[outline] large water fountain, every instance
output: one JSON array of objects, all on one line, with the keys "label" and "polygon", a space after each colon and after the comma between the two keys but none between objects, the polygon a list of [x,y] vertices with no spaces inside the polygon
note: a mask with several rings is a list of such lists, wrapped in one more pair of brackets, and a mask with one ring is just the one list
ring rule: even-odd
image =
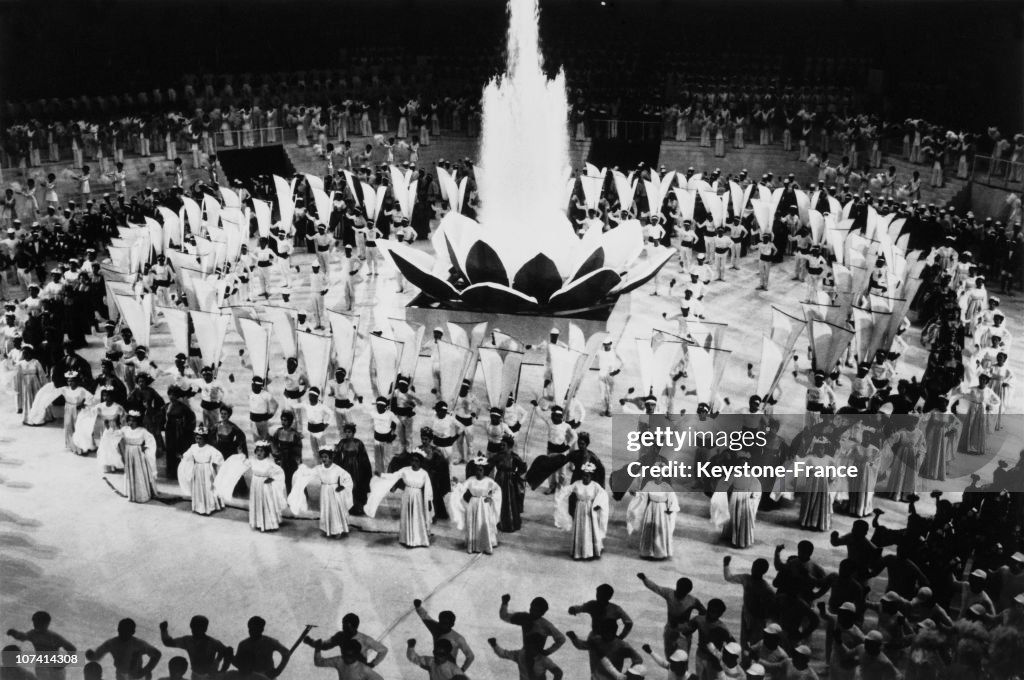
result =
[{"label": "large water fountain", "polygon": [[578,238],[566,215],[571,178],[567,121],[568,105],[563,72],[551,80],[545,75],[539,41],[537,0],[510,0],[506,73],[489,82],[483,93],[483,121],[480,165],[474,172],[481,205],[478,222],[461,214],[468,179],[439,170],[440,187],[452,207],[432,238],[434,256],[402,244],[380,242],[400,271],[422,292],[409,307],[449,312],[526,314],[541,318],[555,316],[606,321],[621,296],[650,280],[673,254],[659,247],[644,253],[642,227],[638,221],[625,221],[605,233],[595,229]]}]

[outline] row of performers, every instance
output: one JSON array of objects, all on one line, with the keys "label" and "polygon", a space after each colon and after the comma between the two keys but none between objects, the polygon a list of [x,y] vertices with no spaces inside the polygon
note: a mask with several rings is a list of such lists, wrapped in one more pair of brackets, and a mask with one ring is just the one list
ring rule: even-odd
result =
[{"label": "row of performers", "polygon": [[[571,554],[574,559],[596,559],[602,555],[611,507],[602,463],[589,449],[589,434],[580,432],[576,448],[567,454],[542,455],[529,467],[515,451],[513,437],[505,437],[489,456],[480,453],[467,465],[465,481],[454,484],[448,459],[433,442],[433,430],[422,428],[420,447],[393,458],[385,473],[375,475],[364,444],[355,438],[356,426],[347,422],[342,440],[334,447],[320,449],[317,466],[289,465],[274,457],[270,440],[257,441],[253,457],[238,453],[225,460],[204,424],[195,428],[195,442],[183,455],[177,474],[182,496],[190,498],[193,511],[206,516],[224,508],[225,504],[248,489],[249,526],[262,532],[278,530],[286,508],[294,518],[313,518],[308,502],[319,501],[319,528],[328,538],[349,534],[349,515],[374,517],[387,494],[400,490],[398,542],[407,547],[429,547],[432,523],[437,519],[451,519],[456,529],[463,532],[468,553],[489,553],[498,545],[499,532],[513,532],[521,529],[526,484],[538,489],[552,470],[568,473],[564,483],[553,488],[556,527],[572,533]],[[890,434],[881,451],[869,442],[844,436],[848,457],[827,455],[827,438],[814,438],[808,464],[828,466],[859,455],[857,466],[865,473],[855,488],[849,488],[850,512],[861,516],[870,513],[873,492],[886,450],[892,458],[890,487],[897,493],[904,490],[905,476],[913,474],[925,447],[922,433],[909,425]],[[679,509],[677,492],[671,485],[648,482],[635,485],[626,513],[627,532],[639,532],[641,557],[654,559],[672,558],[674,528]],[[142,425],[142,413],[133,410],[127,413],[128,425],[113,434],[124,471],[124,495],[133,502],[146,503],[156,495],[156,440]],[[741,478],[717,486],[710,505],[712,523],[738,548],[751,545],[762,492],[759,479]],[[825,531],[831,528],[832,503],[838,497],[832,479],[816,477],[799,489],[801,526]],[[777,485],[773,500],[795,489]],[[741,456],[735,456],[719,463],[738,463]],[[906,456],[916,460],[904,466]]]},{"label": "row of performers", "polygon": [[[590,435],[579,433],[579,448],[552,461],[528,473],[526,463],[514,450],[514,440],[507,436],[490,456],[479,453],[467,465],[465,482],[452,479],[449,461],[433,441],[431,428],[421,429],[421,447],[394,457],[384,474],[375,474],[364,444],[355,438],[356,424],[346,423],[342,440],[335,446],[320,449],[316,466],[297,465],[287,486],[284,460],[274,457],[270,440],[257,441],[252,457],[239,453],[226,459],[211,442],[211,431],[201,423],[195,429],[195,443],[183,454],[177,471],[181,495],[189,499],[194,512],[205,516],[221,510],[247,487],[249,522],[252,529],[267,533],[280,528],[286,509],[292,518],[318,518],[321,533],[333,539],[350,533],[349,516],[373,518],[390,492],[400,492],[398,541],[408,548],[430,546],[432,524],[439,519],[449,519],[464,535],[468,553],[491,553],[498,545],[499,532],[515,532],[521,528],[527,482],[535,489],[543,483],[551,466],[571,469],[567,483],[554,494],[556,527],[572,534],[571,553],[574,559],[597,559],[603,551],[610,509],[603,465],[587,447]],[[112,434],[124,472],[123,494],[130,502],[145,503],[160,495],[156,483],[156,438],[142,425],[143,414],[135,409],[127,412],[127,425]],[[640,555],[663,560],[672,556],[672,537],[678,505],[674,491],[635,491],[629,507],[628,531],[640,533]],[[311,500],[320,503],[317,515],[309,510]]]}]

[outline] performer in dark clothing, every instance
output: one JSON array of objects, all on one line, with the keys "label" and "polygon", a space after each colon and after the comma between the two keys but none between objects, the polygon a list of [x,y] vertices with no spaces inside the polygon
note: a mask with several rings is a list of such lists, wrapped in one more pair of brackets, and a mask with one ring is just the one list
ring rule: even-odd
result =
[{"label": "performer in dark clothing", "polygon": [[491,456],[489,461],[494,471],[494,479],[501,489],[502,499],[498,524],[499,531],[506,532],[514,532],[520,530],[522,523],[521,516],[524,510],[525,490],[525,483],[523,476],[527,470],[527,466],[524,460],[514,452],[514,438],[505,436],[499,445],[499,451]]},{"label": "performer in dark clothing", "polygon": [[167,480],[176,481],[178,465],[184,452],[190,448],[194,442],[194,433],[196,425],[196,417],[188,403],[186,394],[178,386],[173,385],[168,388],[168,395],[170,402],[164,410],[163,419],[163,424],[165,443]]},{"label": "performer in dark clothing", "polygon": [[281,425],[271,436],[275,460],[281,467],[285,474],[286,490],[290,493],[293,476],[301,461],[302,437],[294,426],[294,416],[292,412],[286,411],[281,414]]},{"label": "performer in dark clothing", "polygon": [[350,474],[353,481],[353,505],[350,511],[352,515],[362,515],[364,506],[369,493],[370,481],[373,475],[372,466],[364,443],[355,437],[356,427],[354,423],[349,422],[344,425],[342,438],[335,447],[334,462]]}]

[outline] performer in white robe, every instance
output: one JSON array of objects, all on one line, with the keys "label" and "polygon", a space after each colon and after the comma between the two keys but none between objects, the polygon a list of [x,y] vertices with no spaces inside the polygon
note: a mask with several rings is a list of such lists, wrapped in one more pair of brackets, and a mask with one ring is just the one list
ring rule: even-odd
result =
[{"label": "performer in white robe", "polygon": [[349,532],[348,517],[348,510],[351,506],[351,492],[353,485],[351,477],[344,469],[332,463],[333,451],[328,448],[319,450],[320,465],[316,466],[315,472],[320,484],[320,515],[319,528],[328,537],[345,535]]},{"label": "performer in white robe", "polygon": [[270,457],[271,445],[266,439],[255,443],[255,459],[248,462],[252,475],[249,504],[249,523],[251,528],[263,532],[277,530],[280,526],[283,510],[286,505],[285,490],[285,477],[283,469]]},{"label": "performer in white robe", "polygon": [[457,528],[464,530],[466,539],[466,549],[468,553],[480,553],[491,554],[498,543],[498,523],[501,504],[501,489],[493,479],[486,476],[488,461],[485,456],[477,456],[473,461],[473,475],[464,482],[455,486],[449,495],[449,512]]},{"label": "performer in white robe", "polygon": [[996,356],[996,363],[990,369],[992,389],[1000,401],[997,411],[994,429],[999,431],[1002,426],[1002,415],[1006,406],[1012,398],[1014,385],[1014,373],[1006,363],[1008,356],[1006,352],[999,352]]},{"label": "performer in white robe", "polygon": [[121,405],[113,401],[114,393],[111,388],[102,388],[101,393],[102,401],[97,407],[97,428],[101,431],[96,449],[98,462],[103,472],[110,472],[123,469],[124,465],[119,448],[119,432],[124,422],[126,412]]},{"label": "performer in white robe", "polygon": [[986,440],[989,427],[989,414],[1001,405],[1001,400],[989,386],[990,378],[987,374],[979,374],[977,378],[977,386],[973,387],[966,391],[958,390],[950,395],[950,401],[962,401],[967,403],[968,409],[960,449],[971,455],[983,455],[986,451]]},{"label": "performer in white robe", "polygon": [[121,429],[120,451],[124,462],[124,493],[130,502],[147,503],[156,493],[155,485],[156,473],[156,442],[154,436],[142,426],[142,413],[132,409],[127,415],[128,425]]},{"label": "performer in white robe", "polygon": [[921,476],[927,479],[945,481],[949,472],[949,466],[956,454],[962,430],[962,424],[957,416],[947,411],[948,400],[941,397],[937,400],[936,406],[922,417],[922,427],[925,437],[924,459],[920,471]]},{"label": "performer in white robe", "polygon": [[401,469],[397,474],[399,479],[404,485],[401,507],[401,513],[399,533],[399,543],[409,548],[416,547],[429,547],[429,528],[433,514],[433,496],[432,487],[428,473],[422,467],[423,455],[418,450],[412,453],[410,466]]},{"label": "performer in white robe", "polygon": [[42,422],[36,423],[30,422],[30,413],[37,394],[46,382],[46,373],[41,364],[34,356],[34,347],[30,344],[26,343],[21,346],[21,357],[15,362],[15,388],[17,396],[17,411],[24,414],[23,423],[28,424],[42,424],[52,421],[53,417],[49,407],[46,408]]},{"label": "performer in white robe", "polygon": [[849,456],[849,463],[857,467],[857,476],[849,480],[849,515],[856,517],[863,517],[872,513],[874,493],[876,488],[881,460],[881,455],[877,446],[873,442],[875,438],[871,435],[863,437],[863,442],[853,446]]},{"label": "performer in white robe", "polygon": [[76,445],[74,435],[78,416],[88,405],[93,396],[88,390],[81,386],[80,377],[76,371],[71,371],[64,374],[68,384],[60,389],[58,394],[64,398],[64,423],[65,445],[67,450],[78,455],[84,455],[88,451]]},{"label": "performer in white robe", "polygon": [[201,424],[195,429],[195,444],[185,451],[179,466],[178,478],[183,490],[187,489],[191,498],[192,510],[195,514],[208,515],[223,508],[224,504],[214,488],[214,480],[218,471],[224,463],[224,458],[220,451],[208,443],[209,430]]},{"label": "performer in white robe", "polygon": [[730,541],[735,548],[745,548],[751,546],[754,542],[754,529],[762,491],[761,482],[757,478],[741,476],[732,481],[729,490]]},{"label": "performer in white robe", "polygon": [[385,496],[392,490],[396,490],[399,483],[403,485],[399,531],[399,543],[409,548],[416,547],[430,547],[430,525],[434,517],[433,502],[433,490],[429,475],[423,467],[425,456],[421,450],[416,449],[409,453],[409,465],[393,473],[384,474],[371,481],[370,490],[364,510],[367,517],[375,517],[377,509]]},{"label": "performer in white robe", "polygon": [[679,506],[676,494],[668,484],[663,482],[649,482],[642,491],[635,492],[627,510],[627,530],[629,534],[639,531],[640,537],[639,553],[642,558],[659,560],[672,558],[673,554],[673,537]]},{"label": "performer in white robe", "polygon": [[882,449],[883,459],[890,462],[885,467],[888,477],[886,484],[886,491],[892,494],[898,500],[918,492],[918,473],[925,455],[926,441],[924,433],[917,428],[917,418],[913,417],[910,421],[900,424],[900,429],[894,432],[885,442]]},{"label": "performer in white robe", "polygon": [[[609,502],[607,492],[593,480],[592,476],[596,469],[595,464],[587,462],[581,466],[581,479],[560,489],[555,496],[556,505],[555,522],[557,528],[574,533],[571,554],[574,560],[600,559],[608,524]],[[569,495],[575,495],[576,501],[574,516],[570,518],[568,511]]]},{"label": "performer in white robe", "polygon": [[[826,476],[811,476],[797,480],[797,487],[800,499],[800,524],[803,528],[826,532],[832,528],[832,489],[833,479]],[[815,450],[807,457],[806,462],[809,469],[822,466],[832,466],[836,464],[834,458],[825,454],[823,446],[827,444],[827,440],[816,440],[813,445]]]}]

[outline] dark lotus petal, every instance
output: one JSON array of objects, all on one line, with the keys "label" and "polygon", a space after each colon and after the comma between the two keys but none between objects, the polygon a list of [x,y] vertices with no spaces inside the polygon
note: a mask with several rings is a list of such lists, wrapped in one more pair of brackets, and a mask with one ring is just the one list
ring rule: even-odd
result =
[{"label": "dark lotus petal", "polygon": [[508,276],[497,252],[489,244],[479,239],[471,247],[466,258],[465,272],[470,283],[480,283],[489,282],[499,284],[503,286],[509,286]]},{"label": "dark lotus petal", "polygon": [[577,270],[573,276],[572,281],[578,280],[590,273],[599,269],[604,266],[605,255],[603,247],[598,247],[584,262]]},{"label": "dark lotus petal", "polygon": [[423,293],[439,301],[458,300],[459,292],[450,284],[431,273],[425,271],[392,250],[390,255],[403,276],[413,285],[420,289]]},{"label": "dark lotus petal", "polygon": [[515,276],[512,287],[516,290],[534,298],[542,304],[547,302],[550,296],[562,286],[562,279],[554,262],[544,254],[539,253],[522,266]]},{"label": "dark lotus petal", "polygon": [[462,301],[469,307],[498,313],[508,311],[525,311],[537,309],[537,300],[518,291],[507,287],[491,283],[473,284],[462,291]]},{"label": "dark lotus petal", "polygon": [[552,295],[549,301],[549,305],[561,309],[572,309],[592,305],[602,300],[621,280],[621,276],[610,269],[601,269],[576,280]]},{"label": "dark lotus petal", "polygon": [[469,280],[464,270],[461,262],[456,255],[447,233],[445,233],[444,238],[452,265],[457,271],[461,278],[465,280]]}]

